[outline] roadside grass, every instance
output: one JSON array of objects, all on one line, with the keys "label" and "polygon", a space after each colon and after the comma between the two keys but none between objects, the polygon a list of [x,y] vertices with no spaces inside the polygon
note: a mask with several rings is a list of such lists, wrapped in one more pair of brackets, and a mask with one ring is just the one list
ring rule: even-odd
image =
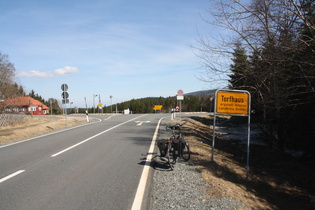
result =
[{"label": "roadside grass", "polygon": [[67,117],[67,123],[64,116],[39,116],[41,117],[35,116],[32,117],[28,115],[23,123],[12,126],[0,126],[0,144],[8,143],[10,142],[35,136],[56,130],[84,123],[86,119],[82,117]]}]

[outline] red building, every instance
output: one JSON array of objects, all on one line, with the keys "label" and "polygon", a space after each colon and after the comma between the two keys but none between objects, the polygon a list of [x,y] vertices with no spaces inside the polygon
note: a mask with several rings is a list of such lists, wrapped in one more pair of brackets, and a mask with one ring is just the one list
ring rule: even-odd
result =
[{"label": "red building", "polygon": [[0,107],[4,108],[4,111],[7,112],[22,112],[34,115],[45,115],[49,113],[49,108],[45,105],[39,101],[34,99],[29,96],[21,96],[23,97],[8,98],[3,101],[0,105]]}]

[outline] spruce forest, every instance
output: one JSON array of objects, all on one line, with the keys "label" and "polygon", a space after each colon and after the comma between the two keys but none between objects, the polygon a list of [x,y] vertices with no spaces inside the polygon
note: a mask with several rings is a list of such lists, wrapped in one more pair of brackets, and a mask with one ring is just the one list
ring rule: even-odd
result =
[{"label": "spruce forest", "polygon": [[[224,79],[229,81],[229,88],[250,91],[252,99],[253,119],[261,128],[270,147],[283,151],[285,148],[302,149],[314,154],[315,142],[315,113],[314,109],[315,105],[315,0],[253,0],[249,1],[221,0],[215,2],[209,12],[212,18],[208,23],[225,31],[229,35],[216,38],[214,43],[211,39],[199,38],[199,44],[196,48],[199,52],[198,56],[210,77],[202,79],[209,82],[217,82]],[[225,78],[221,75],[229,75]]]}]

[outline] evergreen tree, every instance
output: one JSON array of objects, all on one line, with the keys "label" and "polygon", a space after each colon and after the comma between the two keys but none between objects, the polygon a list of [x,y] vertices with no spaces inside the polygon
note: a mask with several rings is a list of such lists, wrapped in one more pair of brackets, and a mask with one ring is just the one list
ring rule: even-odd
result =
[{"label": "evergreen tree", "polygon": [[230,81],[230,86],[228,87],[235,89],[243,89],[249,86],[247,80],[248,82],[249,73],[248,75],[249,69],[249,64],[245,49],[241,46],[241,43],[237,43],[236,42],[234,51],[232,60],[233,64],[232,63],[229,70],[233,73],[229,75],[230,78],[229,83]]}]

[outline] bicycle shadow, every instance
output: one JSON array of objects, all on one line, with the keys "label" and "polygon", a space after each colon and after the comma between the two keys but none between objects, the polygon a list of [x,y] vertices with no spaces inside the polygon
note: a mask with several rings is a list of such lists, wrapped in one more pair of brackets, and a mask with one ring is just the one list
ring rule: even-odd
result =
[{"label": "bicycle shadow", "polygon": [[[141,155],[146,157],[140,158],[141,162],[137,163],[140,165],[146,165],[151,167],[155,170],[164,171],[171,171],[171,169],[166,158],[162,157],[161,157],[156,153],[146,153],[148,154],[143,154]],[[154,157],[151,158],[151,160],[147,160],[147,155],[151,155],[150,154]]]},{"label": "bicycle shadow", "polygon": [[156,156],[151,160],[152,166],[154,170],[165,171],[172,171],[171,167],[169,166],[167,158],[164,158],[157,155],[158,156]]}]

